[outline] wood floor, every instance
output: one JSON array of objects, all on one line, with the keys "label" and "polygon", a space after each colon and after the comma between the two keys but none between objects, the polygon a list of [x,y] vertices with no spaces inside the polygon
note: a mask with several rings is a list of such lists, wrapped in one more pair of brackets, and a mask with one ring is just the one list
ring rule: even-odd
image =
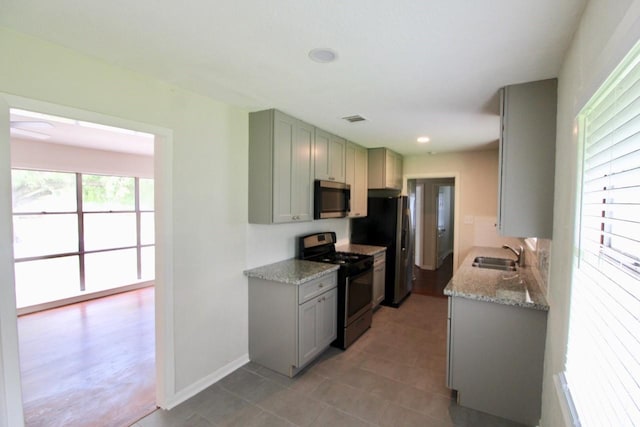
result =
[{"label": "wood floor", "polygon": [[439,297],[445,297],[443,291],[453,275],[453,255],[451,254],[445,258],[441,267],[436,270],[424,270],[416,266],[414,268],[414,273],[415,279],[413,283],[413,287],[412,292],[418,294]]},{"label": "wood floor", "polygon": [[27,426],[128,426],[155,409],[155,355],[154,288],[151,287],[19,317],[18,323],[25,422]]}]

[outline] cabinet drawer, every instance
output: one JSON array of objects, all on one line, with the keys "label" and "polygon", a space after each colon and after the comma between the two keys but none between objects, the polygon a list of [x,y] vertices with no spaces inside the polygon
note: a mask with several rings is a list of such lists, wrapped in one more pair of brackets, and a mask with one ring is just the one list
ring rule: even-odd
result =
[{"label": "cabinet drawer", "polygon": [[337,286],[337,273],[332,273],[313,280],[304,284],[299,286],[298,294],[299,296],[299,305],[310,299]]}]

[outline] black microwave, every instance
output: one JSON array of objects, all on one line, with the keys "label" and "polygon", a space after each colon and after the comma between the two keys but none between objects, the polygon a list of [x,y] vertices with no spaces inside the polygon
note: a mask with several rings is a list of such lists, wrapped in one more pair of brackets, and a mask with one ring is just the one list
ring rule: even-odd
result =
[{"label": "black microwave", "polygon": [[337,218],[346,217],[350,210],[350,186],[347,184],[330,181],[316,180],[314,187],[314,219]]}]

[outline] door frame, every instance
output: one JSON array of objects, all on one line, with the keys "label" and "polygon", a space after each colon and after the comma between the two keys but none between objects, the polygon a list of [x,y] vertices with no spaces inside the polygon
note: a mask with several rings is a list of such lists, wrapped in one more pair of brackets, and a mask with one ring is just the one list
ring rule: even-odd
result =
[{"label": "door frame", "polygon": [[[440,199],[440,189],[444,187],[450,188],[454,188],[454,199],[455,197],[455,183],[453,184],[432,184],[434,193],[436,197],[436,203],[434,204],[435,212],[434,216],[435,220],[434,226],[435,230],[436,241],[435,252],[435,264],[437,269],[441,266],[440,253],[441,245],[441,241],[439,232],[440,214],[440,209],[439,205]],[[455,223],[452,224],[455,233]],[[451,203],[451,198],[449,198],[449,203]],[[455,208],[455,201],[454,203],[454,210]]]},{"label": "door frame", "polygon": [[173,130],[127,119],[41,101],[0,92],[0,189],[0,294],[0,389],[0,415],[0,427],[24,425],[19,356],[13,251],[10,142],[9,127],[9,108],[17,108],[139,131],[155,135],[154,146],[155,229],[155,268],[156,404],[163,408],[167,407],[171,397],[175,394],[175,363],[173,325],[173,226],[173,189]]},{"label": "door frame", "polygon": [[460,199],[461,195],[460,174],[459,172],[438,172],[436,173],[416,173],[403,175],[403,194],[407,194],[408,185],[407,184],[408,180],[433,179],[448,179],[450,178],[454,180],[454,227],[453,250],[453,262],[454,274],[459,264],[459,241],[460,219]]}]

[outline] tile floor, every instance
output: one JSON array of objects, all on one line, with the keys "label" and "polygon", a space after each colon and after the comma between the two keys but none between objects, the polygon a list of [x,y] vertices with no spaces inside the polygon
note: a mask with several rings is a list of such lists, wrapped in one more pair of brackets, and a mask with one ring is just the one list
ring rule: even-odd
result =
[{"label": "tile floor", "polygon": [[374,314],[372,328],[346,351],[330,348],[314,363],[293,379],[281,375],[253,363],[249,363],[170,411],[159,410],[135,423],[135,427],[284,426],[338,426],[342,427],[371,426],[488,426],[518,426],[519,424],[476,411],[457,406],[445,384],[447,299],[413,294],[399,309],[382,307]]}]

